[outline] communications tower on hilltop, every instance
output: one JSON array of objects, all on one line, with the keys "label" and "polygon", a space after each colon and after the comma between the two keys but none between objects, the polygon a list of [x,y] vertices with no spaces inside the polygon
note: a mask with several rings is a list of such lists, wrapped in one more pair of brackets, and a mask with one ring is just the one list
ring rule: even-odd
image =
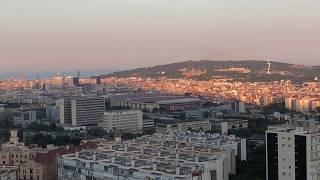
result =
[{"label": "communications tower on hilltop", "polygon": [[268,58],[267,65],[268,65],[267,74],[271,74],[270,70],[271,68],[271,63],[269,59]]}]

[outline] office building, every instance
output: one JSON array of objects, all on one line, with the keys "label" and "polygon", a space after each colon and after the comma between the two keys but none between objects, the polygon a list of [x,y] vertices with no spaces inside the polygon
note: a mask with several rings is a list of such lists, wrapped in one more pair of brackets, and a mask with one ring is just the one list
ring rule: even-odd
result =
[{"label": "office building", "polygon": [[266,132],[266,170],[267,180],[316,180],[320,179],[320,145],[319,147],[320,141],[319,125],[313,120],[298,120],[294,119],[296,120],[291,120],[290,124],[277,125],[273,126],[269,126]]},{"label": "office building", "polygon": [[218,111],[214,108],[201,108],[199,109],[186,110],[185,113],[185,119],[196,119],[200,120],[211,119],[215,118],[222,117],[222,112],[220,111]]},{"label": "office building", "polygon": [[105,109],[105,101],[103,97],[66,97],[68,98],[61,99],[57,101],[57,105],[59,106],[60,120],[60,124],[67,126],[93,126],[97,125],[102,122]]},{"label": "office building", "polygon": [[246,111],[245,103],[241,101],[234,101],[230,103],[230,106],[231,112],[236,113],[245,113]]},{"label": "office building", "polygon": [[71,103],[71,98],[63,98],[65,99],[60,99],[56,101],[56,105],[58,109],[59,115],[60,124],[63,125],[68,125],[72,124]]},{"label": "office building", "polygon": [[108,131],[110,131],[114,129],[118,129],[130,132],[141,132],[143,128],[143,114],[141,110],[118,110],[114,111],[108,111],[104,112],[103,119],[102,123],[99,125],[103,128]]},{"label": "office building", "polygon": [[110,106],[115,107],[128,107],[132,109],[139,109],[147,112],[172,111],[181,111],[199,108],[203,102],[201,99],[192,97],[172,94],[158,93],[128,93],[130,94],[120,95],[114,96],[110,98]]},{"label": "office building", "polygon": [[21,126],[25,128],[26,127],[32,123],[36,123],[37,121],[36,115],[36,111],[28,110],[21,110],[17,112],[16,112],[13,117],[14,123],[17,126],[21,125]]},{"label": "office building", "polygon": [[101,83],[101,76],[97,75],[96,77],[95,75],[95,83],[98,85],[102,84]]}]

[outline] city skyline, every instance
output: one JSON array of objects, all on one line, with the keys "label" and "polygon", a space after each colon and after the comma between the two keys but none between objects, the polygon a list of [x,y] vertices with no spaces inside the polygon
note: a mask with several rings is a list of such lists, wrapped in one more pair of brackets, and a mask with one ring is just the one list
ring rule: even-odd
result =
[{"label": "city skyline", "polygon": [[204,59],[221,60],[244,60],[248,59],[261,60],[268,59],[291,63],[311,65],[317,65],[320,58],[317,49],[320,45],[318,40],[320,27],[318,7],[320,6],[320,2],[313,0],[304,1],[292,0],[249,1],[245,0],[235,1],[229,0],[223,1],[215,0],[187,1],[177,0],[173,1],[165,0],[148,1],[144,0],[132,1],[126,0],[118,1],[112,0],[108,1],[94,0],[89,2],[84,0],[72,1],[42,1],[36,0],[21,2],[2,0],[0,4],[0,10],[2,14],[0,18],[0,60],[1,64],[0,71],[58,71],[62,69],[110,69],[121,70],[189,60],[200,60]]}]

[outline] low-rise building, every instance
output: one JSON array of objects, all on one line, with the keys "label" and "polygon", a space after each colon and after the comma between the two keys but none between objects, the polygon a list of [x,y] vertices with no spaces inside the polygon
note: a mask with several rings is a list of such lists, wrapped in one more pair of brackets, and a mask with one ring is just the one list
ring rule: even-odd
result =
[{"label": "low-rise building", "polygon": [[98,147],[92,143],[88,143],[82,144],[77,147],[60,148],[52,146],[49,146],[45,149],[34,146],[27,147],[22,143],[18,142],[17,131],[11,131],[11,137],[9,143],[3,144],[0,148],[0,166],[18,166],[17,175],[19,180],[57,180],[57,156],[64,154],[71,153],[85,149],[90,149]]},{"label": "low-rise building", "polygon": [[131,132],[141,132],[143,128],[143,114],[141,110],[117,110],[113,111],[108,111],[104,112],[103,119],[102,123],[98,124],[107,131],[115,130],[113,129],[118,129]]},{"label": "low-rise building", "polygon": [[58,180],[81,179],[109,179],[128,180],[147,179],[151,180],[155,179],[168,180],[198,180],[203,179],[208,180],[212,179],[219,180],[229,180],[229,174],[236,174],[235,158],[238,145],[235,138],[225,136],[223,137],[217,134],[213,135],[201,133],[181,132],[174,132],[166,134],[158,133],[153,135],[145,136],[132,140],[119,143],[109,142],[105,142],[99,146],[97,150],[85,151],[67,155],[62,155],[58,162]]},{"label": "low-rise building", "polygon": [[216,119],[213,121],[211,121],[212,125],[215,129],[221,129],[221,134],[228,134],[228,131],[232,129],[235,129],[248,128],[248,120],[238,119]]},{"label": "low-rise building", "polygon": [[0,180],[18,180],[18,166],[14,166],[0,165]]},{"label": "low-rise building", "polygon": [[190,130],[193,131],[206,131],[211,130],[211,124],[209,120],[188,120],[186,121],[169,121],[160,123],[156,125],[156,131],[159,132],[168,132],[177,130],[184,131]]}]

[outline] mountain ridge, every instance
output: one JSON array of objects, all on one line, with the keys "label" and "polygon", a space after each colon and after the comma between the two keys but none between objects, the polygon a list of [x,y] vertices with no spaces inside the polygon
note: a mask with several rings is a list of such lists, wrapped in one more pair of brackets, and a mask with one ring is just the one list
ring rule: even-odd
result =
[{"label": "mountain ridge", "polygon": [[190,60],[188,61],[178,62],[142,68],[138,68],[110,73],[102,76],[105,77],[130,77],[134,76],[159,78],[157,77],[178,78],[189,78],[197,80],[208,80],[214,78],[228,78],[237,81],[272,81],[286,79],[300,82],[310,80],[320,76],[320,66],[310,66],[274,61],[270,61],[271,63],[270,74],[268,74],[268,68],[267,61],[257,60],[243,60],[239,61],[231,60],[224,61],[224,60],[217,61],[209,60]]}]

